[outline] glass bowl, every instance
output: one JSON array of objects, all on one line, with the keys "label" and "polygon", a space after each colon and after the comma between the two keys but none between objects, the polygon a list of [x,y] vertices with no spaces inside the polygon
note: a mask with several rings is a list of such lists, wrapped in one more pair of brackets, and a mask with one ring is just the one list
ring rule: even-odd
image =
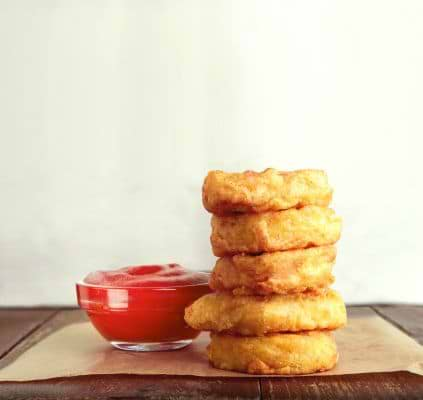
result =
[{"label": "glass bowl", "polygon": [[76,289],[79,306],[86,312],[90,320],[99,333],[115,347],[123,350],[142,351],[155,351],[179,349],[188,345],[198,336],[200,332],[189,327],[184,320],[184,310],[198,298],[210,292],[208,285],[208,273],[205,273],[205,283],[188,284],[179,286],[157,287],[118,287],[94,285],[79,281],[76,285]]}]

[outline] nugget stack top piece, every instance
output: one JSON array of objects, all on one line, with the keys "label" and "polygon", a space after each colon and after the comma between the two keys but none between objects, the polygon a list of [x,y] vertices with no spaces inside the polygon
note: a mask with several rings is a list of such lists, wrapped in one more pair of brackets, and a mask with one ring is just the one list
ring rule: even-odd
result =
[{"label": "nugget stack top piece", "polygon": [[205,180],[202,192],[203,203],[206,209],[213,214],[211,222],[212,229],[211,242],[213,253],[219,257],[211,275],[210,287],[217,292],[202,297],[185,310],[185,320],[192,328],[212,331],[208,354],[210,362],[218,368],[261,374],[289,374],[308,373],[330,369],[335,365],[338,355],[331,331],[346,324],[346,312],[344,302],[338,293],[328,288],[334,281],[332,270],[336,256],[335,242],[339,240],[341,229],[341,219],[329,207],[333,190],[329,185],[326,173],[320,170],[301,170],[289,172],[267,169],[262,172],[226,173],[222,171],[210,171]]},{"label": "nugget stack top piece", "polygon": [[326,173],[321,170],[301,170],[289,172],[284,172],[269,168],[262,172],[247,171],[242,173],[228,173],[221,171],[210,171],[205,179],[202,193],[204,207],[210,212],[216,215],[221,215],[235,213],[259,213],[269,211],[276,211],[308,205],[313,205],[325,207],[331,202],[333,190],[329,185]]}]

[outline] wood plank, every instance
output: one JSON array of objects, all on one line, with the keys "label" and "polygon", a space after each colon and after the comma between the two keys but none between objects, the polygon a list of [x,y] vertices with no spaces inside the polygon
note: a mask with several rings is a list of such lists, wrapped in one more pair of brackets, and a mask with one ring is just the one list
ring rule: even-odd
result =
[{"label": "wood plank", "polygon": [[[34,382],[16,383],[12,382],[0,384],[0,397],[13,399],[24,398],[38,398],[49,399],[58,398],[77,399],[84,398],[129,399],[190,398],[200,399],[204,398],[219,399],[241,398],[250,399],[344,399],[348,398],[373,399],[423,399],[423,377],[404,372],[394,373],[350,375],[321,377],[269,378],[257,379],[253,378],[227,379],[204,378],[180,376],[147,376],[143,377],[132,375],[102,375],[55,379]],[[67,310],[58,312],[45,323],[21,336],[21,340],[5,358],[19,353],[60,327],[69,323],[84,320],[86,316],[79,310]],[[421,317],[422,307],[412,306],[390,307],[377,307],[377,312],[393,322],[414,337],[419,337],[423,322]],[[3,324],[1,324],[0,336],[3,336]],[[32,319],[29,314],[25,318]],[[30,313],[33,310],[23,310]]]},{"label": "wood plank", "polygon": [[16,345],[37,329],[58,311],[54,309],[0,309],[0,359],[13,349]]},{"label": "wood plank", "polygon": [[[34,398],[53,399],[57,398],[76,399],[86,398],[95,399],[123,399],[128,398],[135,399],[139,398],[156,399],[166,398],[171,399],[182,398],[199,399],[203,398],[218,399],[260,399],[260,383],[258,378],[238,379],[221,379],[178,376],[143,376],[124,374],[126,375],[99,375],[54,379],[32,382],[0,382],[0,392],[1,396],[9,399]],[[27,348],[36,343],[52,332],[68,324],[86,320],[86,314],[80,310],[61,310],[18,346],[6,358],[7,363],[12,361]]]},{"label": "wood plank", "polygon": [[372,307],[377,313],[390,322],[398,327],[410,336],[417,340],[421,344],[423,344],[423,306],[409,305],[398,305],[394,306],[378,306]]},{"label": "wood plank", "polygon": [[262,399],[294,399],[298,400],[303,399],[311,400],[332,399],[368,399],[381,400],[400,399],[415,400],[423,398],[423,377],[406,372],[396,372],[392,373],[367,374],[336,376],[314,377],[301,377],[282,379],[278,378],[262,379],[261,385],[262,395]]},{"label": "wood plank", "polygon": [[[286,379],[270,378],[261,378],[262,399],[344,399],[348,398],[371,399],[419,399],[423,398],[423,377],[406,372],[395,372],[393,373],[382,373],[351,375],[320,377],[298,377]],[[403,318],[404,322],[409,321],[407,326],[410,331],[418,332],[418,325],[422,326],[423,321],[421,319],[413,325],[409,322],[415,318],[415,313],[410,312],[408,318]],[[351,316],[360,307],[348,307],[348,312]],[[423,311],[423,307],[417,307],[420,311],[419,312]],[[366,307],[370,312],[371,308]]]},{"label": "wood plank", "polygon": [[[50,314],[41,322],[25,335],[13,346],[13,350],[4,354],[3,358],[0,359],[0,368],[3,368],[15,360],[22,353],[51,333],[70,323],[83,321],[87,318],[84,312],[78,309],[67,309],[63,310],[58,308],[50,310]],[[18,328],[22,326],[21,322],[22,318],[18,318],[17,322],[9,319],[10,326],[16,325],[12,330],[14,333],[18,332]],[[31,313],[35,313],[35,310],[20,310],[22,313],[22,317],[31,320]],[[0,336],[3,336],[3,330],[0,330]]]},{"label": "wood plank", "polygon": [[259,380],[254,378],[248,379],[243,378],[227,379],[204,378],[180,376],[151,376],[119,375],[98,375],[94,376],[75,377],[64,379],[54,379],[43,381],[33,382],[0,384],[0,392],[3,397],[11,400],[27,398],[57,399],[57,398],[70,400],[86,398],[93,399],[208,399],[260,399],[260,387]]}]

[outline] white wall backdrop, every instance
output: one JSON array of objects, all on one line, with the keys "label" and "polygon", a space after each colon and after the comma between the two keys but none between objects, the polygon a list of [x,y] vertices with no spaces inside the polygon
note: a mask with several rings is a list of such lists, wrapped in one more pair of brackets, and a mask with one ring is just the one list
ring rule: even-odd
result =
[{"label": "white wall backdrop", "polygon": [[177,262],[195,269],[211,269],[214,260],[209,243],[209,215],[202,209],[200,188],[208,169],[243,170],[271,166],[282,169],[314,167],[326,169],[335,188],[334,208],[345,218],[336,271],[338,288],[348,302],[423,302],[422,288],[423,166],[423,2],[419,0],[297,0],[150,0],[116,1],[94,0],[0,0],[0,305],[75,304],[74,283],[90,271],[134,264]]}]

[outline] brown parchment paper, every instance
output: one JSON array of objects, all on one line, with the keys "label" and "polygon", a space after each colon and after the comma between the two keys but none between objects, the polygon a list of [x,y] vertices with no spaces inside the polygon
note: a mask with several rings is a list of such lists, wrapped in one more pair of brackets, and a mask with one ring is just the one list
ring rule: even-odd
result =
[{"label": "brown parchment paper", "polygon": [[[17,381],[37,380],[58,377],[68,377],[81,375],[100,374],[182,375],[217,377],[252,377],[250,375],[214,369],[208,363],[205,349],[209,341],[209,335],[203,332],[192,345],[177,351],[146,353],[134,353],[113,349],[94,329],[88,322],[69,325],[51,334],[22,354],[10,364],[0,370],[0,380]],[[340,353],[340,360],[335,369],[315,375],[334,375],[378,372],[409,371],[423,376],[423,347],[405,334],[375,314],[372,310],[359,308],[350,313],[347,327],[335,333]]]}]

